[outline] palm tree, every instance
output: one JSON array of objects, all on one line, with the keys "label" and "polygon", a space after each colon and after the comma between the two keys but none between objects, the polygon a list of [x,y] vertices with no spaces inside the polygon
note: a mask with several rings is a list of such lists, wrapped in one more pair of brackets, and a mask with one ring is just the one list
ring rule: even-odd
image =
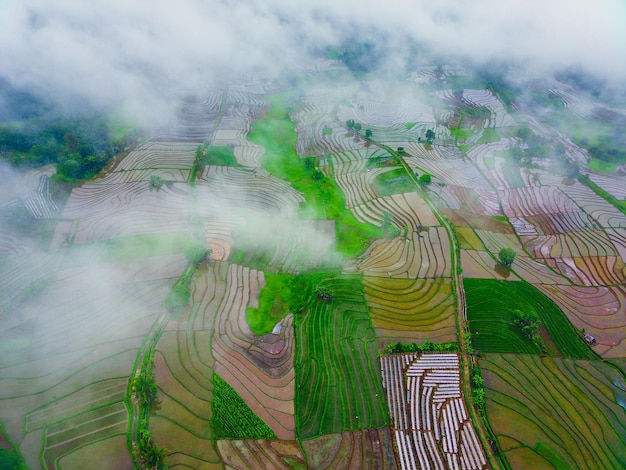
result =
[{"label": "palm tree", "polygon": [[133,379],[132,389],[135,393],[140,404],[148,406],[156,399],[157,393],[157,386],[155,382],[154,374],[150,371],[143,370],[138,376]]}]

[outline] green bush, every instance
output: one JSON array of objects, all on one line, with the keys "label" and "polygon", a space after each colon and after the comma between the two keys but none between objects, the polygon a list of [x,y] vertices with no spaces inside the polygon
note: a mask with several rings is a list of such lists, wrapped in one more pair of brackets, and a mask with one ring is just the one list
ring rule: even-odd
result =
[{"label": "green bush", "polygon": [[191,296],[190,290],[186,285],[178,284],[174,285],[166,297],[164,303],[165,307],[170,310],[175,310],[188,304]]}]

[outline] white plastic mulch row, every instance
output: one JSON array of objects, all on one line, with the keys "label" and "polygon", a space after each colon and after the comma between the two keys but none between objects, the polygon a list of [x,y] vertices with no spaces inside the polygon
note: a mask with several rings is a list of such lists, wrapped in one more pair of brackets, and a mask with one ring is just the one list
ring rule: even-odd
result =
[{"label": "white plastic mulch row", "polygon": [[486,463],[484,453],[475,433],[462,397],[460,385],[460,367],[458,355],[453,353],[423,353],[409,362],[405,361],[409,355],[390,355],[381,357],[381,364],[383,371],[383,381],[387,392],[401,469],[421,468],[481,469]]}]

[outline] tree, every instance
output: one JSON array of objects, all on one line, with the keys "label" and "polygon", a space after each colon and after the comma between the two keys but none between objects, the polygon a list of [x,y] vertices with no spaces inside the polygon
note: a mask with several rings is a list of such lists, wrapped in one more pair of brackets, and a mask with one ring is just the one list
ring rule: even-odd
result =
[{"label": "tree", "polygon": [[330,302],[332,299],[333,293],[332,289],[331,289],[326,286],[323,286],[317,285],[314,290],[317,295],[318,299],[320,299],[326,302]]},{"label": "tree", "polygon": [[358,134],[362,128],[362,125],[360,123],[356,123],[354,126],[354,128]]},{"label": "tree", "polygon": [[79,177],[81,169],[81,165],[79,161],[80,157],[74,155],[72,156],[76,158],[71,158],[65,161],[65,162],[59,169],[60,173],[70,178],[75,178]]},{"label": "tree", "polygon": [[346,126],[350,128],[353,128],[355,124],[355,121],[352,119],[350,119],[346,121]]},{"label": "tree", "polygon": [[515,259],[516,255],[515,251],[511,248],[505,247],[500,250],[498,254],[499,261],[501,265],[505,266],[510,268]]},{"label": "tree", "polygon": [[157,387],[152,369],[148,370],[143,369],[140,374],[133,379],[132,388],[137,397],[139,404],[145,406],[150,406],[157,396]]},{"label": "tree", "polygon": [[429,143],[432,143],[436,136],[435,132],[431,129],[429,129],[428,131],[427,129],[425,136]]},{"label": "tree", "polygon": [[152,189],[160,189],[163,185],[164,183],[160,176],[156,175],[151,175],[149,178],[149,188]]},{"label": "tree", "polygon": [[366,129],[365,133],[365,137],[369,139],[370,138],[372,137],[373,133],[374,132],[370,129]]}]

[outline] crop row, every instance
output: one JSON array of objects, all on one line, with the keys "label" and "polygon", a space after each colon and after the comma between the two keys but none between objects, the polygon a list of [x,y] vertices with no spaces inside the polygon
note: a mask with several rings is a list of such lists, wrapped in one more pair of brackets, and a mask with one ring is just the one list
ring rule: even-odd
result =
[{"label": "crop row", "polygon": [[539,285],[537,287],[557,303],[577,329],[583,329],[594,337],[599,345],[593,349],[604,357],[619,357],[624,355],[626,344],[626,289],[622,286],[610,287],[596,286]]},{"label": "crop row", "polygon": [[615,257],[616,251],[607,234],[603,231],[596,231],[588,230],[585,231],[554,235],[544,235],[532,237],[523,237],[522,240],[526,249],[536,258],[564,258],[587,257]]},{"label": "crop row", "polygon": [[433,340],[439,342],[446,342],[455,341],[456,336],[455,332],[456,328],[454,313],[454,301],[450,279],[400,279],[380,277],[365,277],[364,282],[364,290],[377,340],[380,350],[391,342],[404,341],[416,341]]},{"label": "crop row", "polygon": [[148,233],[168,232],[185,232],[187,228],[189,207],[189,195],[187,185],[179,183],[166,184],[158,191],[150,189],[144,180],[132,183],[116,185],[86,184],[73,190],[62,215],[66,218],[79,219],[78,229],[74,239],[75,243]]},{"label": "crop row", "polygon": [[164,444],[172,454],[185,454],[189,458],[207,462],[219,463],[219,457],[212,444],[213,433],[210,424],[212,413],[211,403],[213,399],[213,359],[211,349],[211,331],[186,331],[166,331],[160,338],[156,346],[156,352],[154,360],[154,369],[159,392],[159,404],[149,421],[150,431],[155,442]]},{"label": "crop row", "polygon": [[433,468],[441,469],[448,468],[482,469],[486,464],[486,459],[462,398],[460,380],[459,358],[457,354],[445,353],[401,354],[385,355],[380,358],[384,387],[387,394],[399,463],[402,469]]},{"label": "crop row", "polygon": [[294,439],[294,407],[293,328],[289,326],[278,334],[260,337],[251,332],[245,318],[245,311],[254,296],[254,302],[258,302],[258,296],[263,282],[263,273],[236,265],[229,265],[225,295],[217,310],[213,335],[213,352],[216,362],[214,368],[215,372],[237,391],[250,408],[255,410],[263,421],[269,425],[279,438]]},{"label": "crop row", "polygon": [[590,230],[597,230],[598,227],[593,220],[589,218],[585,212],[580,211],[576,212],[569,212],[550,214],[538,214],[526,217],[529,223],[535,226],[538,232],[544,235],[555,235],[570,232],[576,232]]},{"label": "crop row", "polygon": [[43,467],[51,470],[56,468],[56,461],[63,456],[82,446],[115,436],[126,432],[128,416],[124,402],[118,402],[95,410],[89,411],[60,422],[46,428],[42,456]]},{"label": "crop row", "polygon": [[626,280],[626,267],[621,257],[587,257],[567,258],[549,259],[545,260],[547,264],[551,265],[555,270],[559,271],[575,283],[589,286],[594,285],[612,285],[623,284]]},{"label": "crop row", "polygon": [[404,157],[405,161],[420,174],[424,172],[434,175],[442,182],[448,185],[452,185],[475,189],[492,189],[489,183],[481,173],[476,168],[472,163],[465,160],[458,160],[454,159],[448,160],[442,160],[420,157]]},{"label": "crop row", "polygon": [[384,426],[389,421],[382,396],[380,373],[376,359],[377,353],[374,333],[367,310],[360,279],[354,276],[322,281],[323,288],[330,292],[331,300],[327,301],[320,298],[313,301],[306,313],[296,317],[296,338],[298,346],[296,350],[296,407],[299,436],[304,439],[331,433]]},{"label": "crop row", "polygon": [[365,429],[361,431],[346,431],[340,433],[325,435],[314,439],[302,441],[302,446],[306,453],[308,468],[315,469],[335,469],[339,470],[362,469],[373,470],[382,469],[397,470],[397,465],[393,450],[393,440],[389,427],[377,429]]},{"label": "crop row", "polygon": [[541,186],[537,187],[528,187],[509,190],[505,191],[501,191],[501,196],[503,207],[505,214],[510,217],[521,217],[542,214],[553,214],[567,212],[579,212],[581,209],[577,204],[558,188],[554,186]]},{"label": "crop row", "polygon": [[252,468],[261,468],[269,470],[290,470],[294,468],[305,468],[306,464],[305,457],[296,441],[278,440],[247,439],[243,440],[229,439],[224,440],[218,440],[216,443],[219,454],[227,469]]},{"label": "crop row", "polygon": [[374,199],[363,204],[354,207],[353,210],[357,218],[365,223],[369,223],[375,225],[381,225],[387,212],[391,217],[390,222],[398,228],[403,229],[406,227],[408,231],[412,232],[424,227],[438,226],[440,224],[421,196],[416,192],[411,192]]},{"label": "crop row", "polygon": [[626,228],[626,217],[616,208],[596,194],[587,186],[577,182],[572,185],[564,185],[559,188],[571,198],[593,219],[603,228]]},{"label": "crop row", "polygon": [[211,421],[213,434],[216,439],[223,438],[230,438],[239,439],[243,438],[262,439],[273,439],[277,437],[270,427],[253,412],[235,390],[218,375],[214,373],[213,378],[214,387],[213,392],[212,412],[213,413]]},{"label": "crop row", "polygon": [[450,243],[446,232],[442,227],[430,227],[428,230],[410,233],[408,238],[398,237],[392,240],[376,240],[359,259],[358,268],[366,276],[381,276],[407,278],[421,278],[446,277],[450,275],[449,270]]},{"label": "crop row", "polygon": [[624,183],[622,174],[617,173],[605,174],[590,173],[588,176],[593,182],[618,200],[626,200],[626,187]]},{"label": "crop row", "polygon": [[490,216],[497,216],[502,214],[497,194],[494,190],[481,188],[477,189],[452,185],[446,185],[441,187],[430,187],[430,193],[440,198],[447,207],[453,210],[458,210],[462,209],[464,213],[468,212],[474,214]]},{"label": "crop row", "polygon": [[109,171],[118,171],[123,170],[159,168],[166,169],[192,169],[194,162],[197,144],[189,144],[170,142],[158,143],[160,142],[148,142],[134,150],[126,157],[122,160],[114,164]]},{"label": "crop row", "polygon": [[77,391],[64,399],[60,399],[36,410],[34,410],[25,415],[24,420],[24,428],[27,432],[44,427],[57,421],[60,421],[88,409],[97,408],[116,402],[121,402],[124,398],[126,393],[127,379],[112,379],[94,383],[87,386]]},{"label": "crop row", "polygon": [[514,309],[524,312],[535,311],[545,327],[546,333],[562,355],[573,357],[595,359],[595,355],[574,329],[562,311],[546,296],[530,284],[525,282],[503,281],[484,279],[464,279],[464,285],[466,296],[468,317],[473,336],[472,340],[475,348],[483,352],[539,352],[532,343],[521,335],[512,325]]},{"label": "crop row", "polygon": [[485,382],[487,401],[487,413],[493,430],[499,439],[501,449],[508,459],[513,468],[542,467],[599,469],[626,467],[626,428],[623,418],[623,411],[617,400],[623,400],[623,391],[614,384],[621,379],[618,372],[601,362],[564,359],[542,358],[535,356],[511,355],[489,355],[479,362]]}]

